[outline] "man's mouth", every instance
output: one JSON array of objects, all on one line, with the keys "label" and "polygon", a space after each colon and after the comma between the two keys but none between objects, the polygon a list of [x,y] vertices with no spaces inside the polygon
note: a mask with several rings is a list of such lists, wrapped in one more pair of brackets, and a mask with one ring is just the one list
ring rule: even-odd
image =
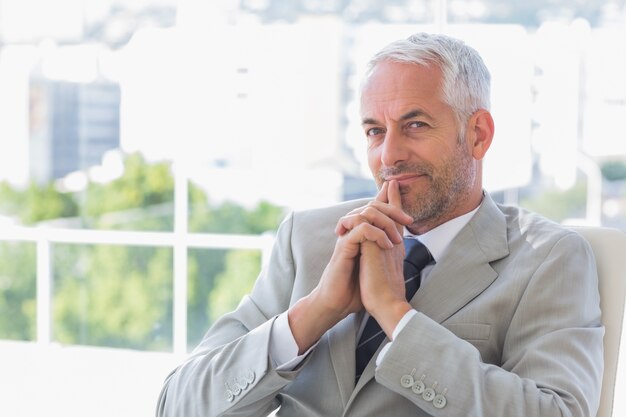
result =
[{"label": "man's mouth", "polygon": [[408,174],[391,175],[384,178],[385,181],[389,181],[393,180],[397,181],[399,186],[401,187],[410,185],[412,183],[420,178],[424,176],[424,174],[418,174],[410,173]]}]

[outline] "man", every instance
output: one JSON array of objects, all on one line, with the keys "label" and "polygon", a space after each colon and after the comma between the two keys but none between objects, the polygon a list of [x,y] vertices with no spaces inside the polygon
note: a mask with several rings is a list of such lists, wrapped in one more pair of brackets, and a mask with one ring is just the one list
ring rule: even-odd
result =
[{"label": "man", "polygon": [[[368,145],[368,163],[380,190],[374,200],[343,203],[334,207],[292,214],[281,224],[270,263],[236,310],[217,321],[187,361],[168,377],[158,403],[157,416],[262,416],[280,405],[279,416],[488,416],[501,417],[594,416],[598,406],[602,372],[602,331],[595,264],[589,247],[580,236],[529,212],[495,204],[482,189],[482,161],[491,143],[495,127],[489,111],[489,74],[477,52],[457,40],[441,35],[418,34],[389,45],[373,58],[361,95],[362,126]],[[404,241],[423,255],[405,254]]]}]

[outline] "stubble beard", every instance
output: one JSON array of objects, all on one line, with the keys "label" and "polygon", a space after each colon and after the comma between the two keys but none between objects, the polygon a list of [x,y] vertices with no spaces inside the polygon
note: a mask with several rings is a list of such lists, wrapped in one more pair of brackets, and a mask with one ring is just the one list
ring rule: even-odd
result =
[{"label": "stubble beard", "polygon": [[454,210],[469,197],[476,178],[476,170],[472,162],[472,157],[459,147],[455,153],[437,168],[426,162],[421,162],[401,164],[395,167],[382,169],[377,176],[380,183],[390,176],[411,173],[420,175],[429,182],[422,192],[414,191],[410,185],[400,187],[400,191],[403,210],[412,217],[416,226],[428,225],[434,227],[450,219]]}]

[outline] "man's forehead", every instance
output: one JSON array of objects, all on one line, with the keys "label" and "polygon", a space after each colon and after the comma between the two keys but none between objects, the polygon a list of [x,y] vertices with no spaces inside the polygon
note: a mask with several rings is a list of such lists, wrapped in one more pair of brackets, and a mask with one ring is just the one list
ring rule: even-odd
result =
[{"label": "man's forehead", "polygon": [[438,92],[442,84],[441,72],[437,67],[431,66],[426,66],[409,63],[402,63],[385,61],[376,65],[362,84],[361,91],[361,101],[367,98],[372,97],[383,98],[388,95],[397,95],[406,94],[408,95],[426,93],[431,94]]},{"label": "man's forehead", "polygon": [[431,106],[443,103],[440,86],[441,82],[440,72],[417,64],[390,62],[381,62],[374,69],[362,86],[360,101],[360,112],[363,119],[372,118],[382,110],[391,111],[398,118],[403,118],[412,112],[414,116],[432,115]]}]

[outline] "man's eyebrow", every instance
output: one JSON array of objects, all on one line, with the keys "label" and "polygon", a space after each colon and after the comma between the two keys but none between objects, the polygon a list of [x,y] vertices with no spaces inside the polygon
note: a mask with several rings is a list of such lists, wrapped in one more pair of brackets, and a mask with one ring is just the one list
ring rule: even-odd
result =
[{"label": "man's eyebrow", "polygon": [[430,120],[432,120],[432,118],[429,114],[422,110],[417,109],[408,112],[401,116],[400,119],[402,121],[408,120],[417,117],[424,117]]},{"label": "man's eyebrow", "polygon": [[[400,121],[405,121],[417,117],[424,117],[432,121],[432,117],[429,114],[422,110],[416,109],[417,110],[412,110],[406,113],[400,117]],[[374,125],[381,124],[380,122],[373,118],[364,118],[362,121],[362,125]]]}]

